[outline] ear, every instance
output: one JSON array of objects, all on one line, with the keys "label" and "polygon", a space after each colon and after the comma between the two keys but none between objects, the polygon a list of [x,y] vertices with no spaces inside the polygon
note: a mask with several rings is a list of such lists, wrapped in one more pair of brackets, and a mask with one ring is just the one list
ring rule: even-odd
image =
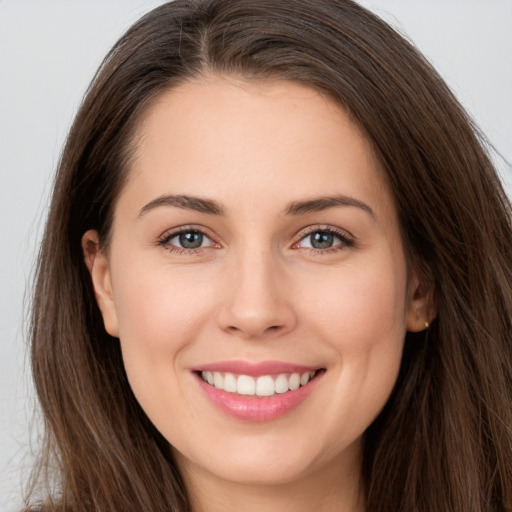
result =
[{"label": "ear", "polygon": [[99,237],[97,231],[93,230],[89,230],[82,236],[82,246],[85,263],[90,273],[96,299],[102,315],[106,331],[112,336],[118,337],[118,324],[117,313],[113,296],[110,270],[107,258],[101,249],[99,243]]},{"label": "ear", "polygon": [[407,312],[406,317],[406,327],[409,332],[419,332],[426,329],[435,317],[436,311],[434,295],[434,288],[433,283],[429,283],[419,277],[417,272],[413,271],[409,279]]}]

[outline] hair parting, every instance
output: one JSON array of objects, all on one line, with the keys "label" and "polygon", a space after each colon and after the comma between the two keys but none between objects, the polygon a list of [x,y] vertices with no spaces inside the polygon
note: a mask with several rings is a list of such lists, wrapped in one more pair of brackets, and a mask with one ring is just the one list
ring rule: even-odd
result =
[{"label": "hair parting", "polygon": [[128,174],[141,119],[162,92],[185,82],[215,74],[252,80],[290,80],[316,89],[343,106],[367,137],[393,192],[408,258],[435,288],[434,318],[425,332],[407,335],[399,378],[387,405],[364,435],[364,471],[367,512],[428,512],[437,511],[512,512],[512,210],[487,153],[485,140],[436,72],[418,51],[386,24],[351,0],[175,0],[149,12],[123,35],[105,59],[88,90],[70,132],[60,160],[38,264],[31,322],[32,369],[46,432],[40,459],[27,494],[27,511],[190,511],[190,501],[166,442],[142,411],[127,382],[118,341],[106,333],[82,254],[81,237],[89,228],[98,230],[101,244],[108,248],[114,206]]}]

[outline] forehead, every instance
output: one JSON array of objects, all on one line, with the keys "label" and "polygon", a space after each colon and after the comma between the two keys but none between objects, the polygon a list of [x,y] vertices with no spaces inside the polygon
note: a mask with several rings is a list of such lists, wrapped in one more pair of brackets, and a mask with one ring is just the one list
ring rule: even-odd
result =
[{"label": "forehead", "polygon": [[282,81],[250,81],[224,77],[213,76],[185,83],[161,94],[142,117],[136,133],[136,144],[127,184],[149,199],[165,193],[178,193],[214,197],[220,200],[245,201],[266,195],[282,195],[284,200],[295,200],[294,196],[335,194],[370,195],[376,202],[389,202],[390,198],[386,181],[368,141],[358,126],[338,104],[313,89],[297,83]]},{"label": "forehead", "polygon": [[[342,107],[316,90],[295,82],[280,80],[248,80],[214,75],[184,83],[160,94],[142,117],[136,132],[142,150],[150,144],[175,139],[182,144],[186,138],[191,144],[200,145],[203,152],[211,149],[209,143],[219,146],[223,142],[235,151],[235,143],[254,141],[267,142],[272,149],[286,141],[290,143],[314,141],[317,145],[321,138],[325,145],[340,143],[336,127],[352,132],[358,143],[353,149],[366,152],[371,148],[363,133]],[[142,156],[144,151],[138,151],[136,156]],[[295,154],[301,148],[295,147]],[[213,125],[217,129],[212,133]]]}]

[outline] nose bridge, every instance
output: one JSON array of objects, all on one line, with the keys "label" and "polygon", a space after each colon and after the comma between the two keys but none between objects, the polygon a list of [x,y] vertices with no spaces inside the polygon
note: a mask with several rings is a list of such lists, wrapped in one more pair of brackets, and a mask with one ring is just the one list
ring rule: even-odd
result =
[{"label": "nose bridge", "polygon": [[255,308],[260,301],[262,306],[277,298],[277,290],[274,290],[274,285],[277,285],[277,281],[281,280],[278,271],[279,264],[276,257],[272,253],[271,248],[260,248],[255,250],[246,250],[241,253],[238,259],[237,265],[238,269],[238,281],[237,286],[240,297],[247,300],[247,305],[254,303]]},{"label": "nose bridge", "polygon": [[286,279],[282,261],[269,244],[262,244],[248,243],[238,249],[231,263],[229,292],[223,305],[220,320],[222,328],[246,338],[255,338],[267,336],[271,333],[281,333],[290,329],[295,323],[292,307],[284,285]]}]

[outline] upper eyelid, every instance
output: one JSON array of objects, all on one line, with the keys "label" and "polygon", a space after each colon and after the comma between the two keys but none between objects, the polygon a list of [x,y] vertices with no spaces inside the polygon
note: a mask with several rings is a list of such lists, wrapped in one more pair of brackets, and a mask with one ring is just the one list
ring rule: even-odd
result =
[{"label": "upper eyelid", "polygon": [[[356,239],[347,230],[332,226],[311,226],[304,229],[297,235],[296,240],[291,246],[291,248],[296,250],[300,249],[313,252],[316,254],[326,254],[334,251],[335,252],[356,246]],[[315,232],[329,232],[340,240],[341,243],[324,249],[309,247],[300,247],[301,242]]]},{"label": "upper eyelid", "polygon": [[315,232],[319,232],[323,231],[326,232],[330,232],[334,234],[348,239],[355,240],[355,238],[350,232],[345,229],[340,228],[335,226],[327,225],[311,225],[304,228],[299,231],[296,236],[299,240]]},{"label": "upper eyelid", "polygon": [[[313,233],[321,231],[328,232],[340,237],[342,239],[347,239],[355,243],[356,238],[349,232],[345,229],[336,226],[321,224],[307,226],[298,231],[297,233],[293,238],[294,240],[291,245],[294,246],[298,244],[302,239]],[[193,231],[200,233],[210,239],[214,244],[223,245],[219,237],[210,230],[204,226],[193,224],[183,225],[168,229],[161,234],[158,238],[159,243],[170,239],[184,232]]]},{"label": "upper eyelid", "polygon": [[[184,254],[195,254],[202,253],[205,249],[214,248],[216,249],[221,247],[221,245],[214,236],[210,235],[205,228],[194,226],[180,226],[178,227],[169,229],[163,232],[163,234],[156,240],[156,245],[170,251],[170,252]],[[185,233],[188,232],[194,232],[199,233],[209,240],[209,243],[205,246],[194,248],[190,248],[182,247],[175,243],[171,243],[172,239],[179,236],[181,233]]]},{"label": "upper eyelid", "polygon": [[163,232],[158,238],[160,240],[171,238],[180,234],[184,232],[197,232],[209,238],[213,241],[216,241],[216,237],[212,234],[210,230],[203,226],[195,225],[183,225],[177,227],[168,229]]}]

